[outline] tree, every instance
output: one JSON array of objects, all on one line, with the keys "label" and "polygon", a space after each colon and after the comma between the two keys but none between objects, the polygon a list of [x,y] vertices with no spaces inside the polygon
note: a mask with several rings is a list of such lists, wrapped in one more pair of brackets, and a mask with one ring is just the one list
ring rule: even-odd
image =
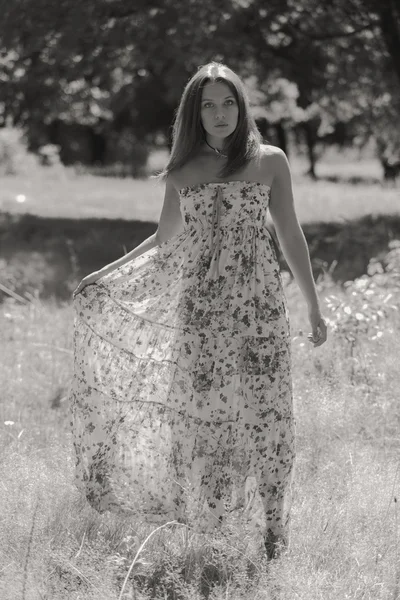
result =
[{"label": "tree", "polygon": [[[303,130],[310,163],[310,175],[315,177],[316,144],[322,136],[334,130],[337,122],[350,124],[355,136],[365,129],[372,133],[371,117],[380,128],[382,122],[381,113],[377,108],[390,105],[393,126],[399,92],[393,76],[399,64],[395,51],[389,52],[382,21],[382,5],[378,0],[335,0],[328,4],[313,0],[306,0],[264,3],[260,0],[255,0],[246,3],[237,18],[257,60],[257,75],[260,82],[268,76],[272,64],[280,69],[283,76],[296,84],[299,92],[298,104],[304,113],[298,124]],[[385,0],[385,15],[388,20],[388,6],[390,3],[394,23],[396,15],[393,1]],[[384,94],[385,101],[380,97]]]},{"label": "tree", "polygon": [[[285,128],[295,126],[302,131],[310,162],[310,174],[315,177],[316,143],[337,129],[337,123],[347,126],[350,136],[366,136],[374,131],[371,119],[381,126],[389,114],[391,124],[397,113],[399,49],[398,6],[394,0],[333,0],[328,4],[313,0],[194,0],[89,0],[84,3],[77,0],[60,0],[57,5],[50,0],[0,0],[3,18],[0,24],[0,59],[3,69],[0,103],[3,107],[3,120],[8,115],[31,130],[58,119],[116,132],[131,130],[139,139],[150,142],[161,133],[168,139],[172,119],[185,83],[196,67],[212,59],[226,62],[263,92],[263,103],[258,108],[272,122],[280,136],[280,145],[285,146]],[[297,100],[289,106],[284,89],[296,88]]]}]

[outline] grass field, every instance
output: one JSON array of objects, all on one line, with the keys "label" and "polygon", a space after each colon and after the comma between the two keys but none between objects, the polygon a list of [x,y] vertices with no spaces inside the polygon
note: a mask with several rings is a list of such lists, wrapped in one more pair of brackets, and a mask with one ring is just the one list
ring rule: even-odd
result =
[{"label": "grass field", "polygon": [[[0,265],[3,283],[22,295],[38,293],[42,299],[54,298],[65,301],[70,299],[72,291],[83,276],[112,262],[136,246],[155,231],[163,200],[163,186],[152,180],[119,179],[89,176],[75,176],[72,170],[60,171],[41,171],[30,178],[3,178],[0,194]],[[384,187],[379,181],[380,173],[378,163],[370,159],[362,161],[336,156],[331,162],[318,165],[321,177],[329,178],[313,182],[301,174],[307,166],[300,161],[293,161],[294,192],[297,212],[308,241],[316,278],[328,268],[336,265],[333,275],[336,281],[346,281],[364,273],[370,257],[385,252],[389,240],[400,236],[400,212],[399,187]],[[345,183],[348,180],[362,181],[357,184]]]},{"label": "grass field", "polygon": [[[293,370],[298,451],[292,517],[292,546],[287,554],[270,566],[252,548],[250,539],[239,529],[228,536],[202,537],[173,527],[157,532],[142,551],[124,598],[203,598],[211,584],[217,585],[209,597],[216,600],[252,598],[266,600],[278,598],[284,600],[397,599],[400,573],[399,525],[397,500],[400,490],[398,465],[400,412],[398,401],[399,318],[395,312],[380,324],[382,335],[373,340],[360,333],[354,346],[341,333],[331,334],[329,342],[318,351],[309,348],[304,335],[308,330],[303,304],[293,283],[287,289],[293,332]],[[66,391],[71,371],[71,308],[33,302],[26,306],[10,301],[3,305],[0,318],[2,336],[1,367],[2,372],[0,498],[2,519],[0,525],[0,596],[6,600],[46,598],[117,599],[132,560],[151,529],[144,524],[110,515],[99,516],[87,506],[73,486],[73,462]],[[148,595],[138,593],[149,585]],[[349,323],[347,334],[356,333]]]},{"label": "grass field", "polygon": [[[121,219],[157,222],[162,206],[164,186],[155,180],[118,179],[85,175],[75,176],[73,169],[62,171],[45,171],[28,178],[3,177],[0,193],[0,211],[22,214],[31,213],[42,217],[76,219],[94,218]],[[301,223],[326,222],[340,222],[344,220],[355,219],[371,214],[400,214],[399,187],[382,188],[380,166],[376,160],[350,160],[346,158],[335,157],[334,161],[319,164],[317,174],[322,178],[315,183],[301,175],[306,169],[305,161],[299,159],[291,161],[297,212]],[[163,161],[155,159],[153,168],[159,168]],[[19,196],[25,196],[26,200],[20,203],[15,199]],[[350,185],[348,181],[358,181]]]},{"label": "grass field", "polygon": [[[2,249],[10,289],[18,289],[27,300],[23,303],[6,295],[0,309],[0,396],[0,599],[5,600],[103,600],[138,599],[209,600],[396,600],[400,595],[399,497],[400,491],[399,454],[400,445],[399,368],[399,313],[389,305],[398,305],[400,262],[397,249],[376,273],[344,288],[325,275],[318,284],[330,325],[330,339],[320,350],[310,348],[306,339],[308,328],[305,305],[295,284],[287,281],[286,290],[292,324],[294,397],[297,428],[297,451],[291,547],[281,558],[268,565],[242,528],[212,536],[200,536],[182,527],[168,527],[154,533],[137,556],[128,581],[123,583],[140,547],[152,530],[148,525],[108,514],[100,516],[90,509],[73,485],[73,458],[66,393],[72,370],[72,309],[70,300],[56,294],[45,299],[34,291],[40,273],[56,264],[54,250],[62,215],[68,219],[71,236],[77,227],[76,241],[92,235],[93,263],[110,255],[101,248],[106,238],[87,228],[86,217],[104,216],[104,236],[109,235],[111,218],[129,219],[124,225],[117,220],[111,230],[119,234],[143,213],[150,223],[140,226],[143,236],[160,207],[160,193],[153,204],[154,189],[151,183],[85,178],[67,185],[55,180],[42,180],[29,189],[26,182],[8,180],[1,193],[3,208],[15,192],[31,196],[31,205],[13,207],[14,223],[21,223],[17,213],[36,203],[33,211],[53,227],[39,227],[40,220],[24,221],[34,230],[10,229],[24,240],[24,260],[12,261],[21,249],[3,228]],[[313,183],[296,177],[296,196],[302,224],[329,220],[341,210],[358,225],[367,212],[386,213],[384,221],[375,221],[376,227],[396,223],[398,191],[371,184],[367,186],[321,182]],[[78,262],[64,270],[70,281],[84,270],[76,253]],[[12,273],[25,276],[30,295],[10,279]],[[371,231],[370,259],[379,245],[376,231]],[[103,213],[96,212],[105,199],[114,198]],[[140,196],[145,208],[128,207]]]}]

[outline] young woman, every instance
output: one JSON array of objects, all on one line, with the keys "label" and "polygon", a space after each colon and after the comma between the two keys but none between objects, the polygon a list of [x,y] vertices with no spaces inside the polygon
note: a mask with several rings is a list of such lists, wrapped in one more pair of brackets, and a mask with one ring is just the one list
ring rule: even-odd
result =
[{"label": "young woman", "polygon": [[72,424],[76,454],[76,479],[97,511],[110,510],[142,515],[148,520],[161,522],[176,519],[203,530],[222,525],[234,515],[251,518],[254,503],[262,507],[261,529],[268,558],[272,558],[288,543],[292,480],[295,450],[290,353],[290,328],[279,268],[265,218],[269,208],[283,253],[305,297],[312,332],[308,336],[315,347],[325,343],[327,333],[312,275],[307,246],[294,209],[290,172],[286,156],[279,148],[261,143],[241,78],[223,64],[211,63],[198,70],[185,87],[176,118],[171,156],[162,176],[165,180],[165,197],[157,232],[125,256],[84,278],[75,291],[74,375],[71,387]]}]

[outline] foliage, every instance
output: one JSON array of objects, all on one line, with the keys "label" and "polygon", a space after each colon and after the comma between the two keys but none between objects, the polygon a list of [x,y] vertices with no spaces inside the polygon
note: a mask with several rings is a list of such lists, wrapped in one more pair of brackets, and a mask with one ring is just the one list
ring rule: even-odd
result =
[{"label": "foliage", "polygon": [[353,281],[348,281],[345,285],[346,294],[341,298],[331,294],[327,296],[327,306],[331,312],[329,323],[337,334],[353,344],[361,344],[365,336],[374,341],[383,335],[382,329],[393,311],[397,311],[400,305],[400,240],[394,240],[389,243],[389,252],[381,259],[374,258],[370,260],[367,273]]},{"label": "foliage", "polygon": [[109,149],[111,150],[112,156],[114,156],[117,164],[125,165],[129,165],[130,169],[130,174],[134,177],[141,177],[145,176],[147,163],[149,157],[150,151],[149,145],[139,139],[129,130],[124,130],[124,131],[110,135],[108,142]]},{"label": "foliage", "polygon": [[38,164],[34,155],[28,152],[24,133],[21,129],[8,126],[0,128],[0,175],[25,175],[34,171],[38,168]]},{"label": "foliage", "polygon": [[[376,132],[391,131],[400,111],[396,101],[399,85],[397,52],[400,42],[390,23],[390,16],[395,23],[398,10],[394,4],[375,0],[342,0],[329,4],[313,0],[290,2],[251,0],[219,0],[216,7],[212,0],[193,0],[179,3],[175,0],[141,0],[131,3],[126,0],[90,0],[84,4],[76,0],[63,0],[55,4],[50,0],[17,0],[2,4],[2,20],[0,24],[0,64],[2,68],[2,84],[0,96],[3,118],[11,116],[14,122],[32,128],[34,124],[49,123],[55,119],[94,126],[99,124],[106,131],[131,128],[138,139],[150,141],[161,134],[168,139],[173,114],[185,82],[198,65],[213,59],[225,61],[245,77],[252,77],[268,99],[261,105],[274,120],[289,119],[310,124],[313,134],[307,138],[310,143],[333,132],[338,121],[349,125],[348,142],[357,136],[360,143]],[[291,90],[296,90],[296,100]]]},{"label": "foliage", "polygon": [[260,81],[254,76],[245,79],[246,84],[249,91],[250,101],[252,108],[252,112],[256,119],[261,117],[266,118],[269,123],[277,123],[286,122],[292,125],[306,119],[306,112],[298,106],[298,102],[299,93],[297,85],[285,78],[278,75],[272,71],[264,81]]},{"label": "foliage", "polygon": [[58,145],[52,144],[46,144],[39,147],[38,151],[38,155],[41,165],[46,166],[60,165],[60,155],[59,157],[60,148]]},{"label": "foliage", "polygon": [[34,297],[41,297],[46,286],[46,274],[47,266],[44,258],[39,252],[31,252],[28,260],[27,254],[23,254],[20,261],[10,261],[0,258],[0,270],[1,274],[0,291],[0,301],[11,296],[17,295],[22,301]]},{"label": "foliage", "polygon": [[[398,328],[396,319],[400,304],[400,240],[394,240],[389,243],[389,252],[380,259],[374,258],[370,260],[367,273],[361,277],[346,283],[342,294],[329,294],[326,298],[326,306],[330,313],[327,321],[333,334],[336,347],[338,352],[347,357],[347,376],[354,385],[362,385],[370,392],[373,388],[373,364],[383,338],[390,336],[395,336]],[[367,351],[369,342],[376,346],[375,352]],[[382,377],[382,371],[377,376]]]}]

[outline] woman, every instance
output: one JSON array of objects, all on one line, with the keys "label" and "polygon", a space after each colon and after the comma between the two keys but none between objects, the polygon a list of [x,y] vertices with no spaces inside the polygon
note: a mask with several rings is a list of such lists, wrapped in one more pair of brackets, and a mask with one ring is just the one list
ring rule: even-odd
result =
[{"label": "woman", "polygon": [[146,519],[161,522],[176,518],[202,529],[221,525],[235,513],[250,518],[254,503],[262,507],[262,528],[267,556],[272,559],[288,542],[292,475],[295,450],[290,357],[290,328],[278,264],[265,219],[269,207],[284,255],[306,299],[312,333],[308,336],[316,348],[326,341],[326,331],[312,275],[307,246],[294,210],[290,172],[285,154],[277,147],[261,144],[242,81],[232,70],[216,62],[200,68],[185,87],[176,117],[171,156],[162,176],[165,180],[165,197],[157,232],[125,256],[84,278],[75,291],[74,376],[71,388],[72,423],[77,460],[76,482],[84,488],[87,498],[98,511],[111,510],[143,514]]}]

